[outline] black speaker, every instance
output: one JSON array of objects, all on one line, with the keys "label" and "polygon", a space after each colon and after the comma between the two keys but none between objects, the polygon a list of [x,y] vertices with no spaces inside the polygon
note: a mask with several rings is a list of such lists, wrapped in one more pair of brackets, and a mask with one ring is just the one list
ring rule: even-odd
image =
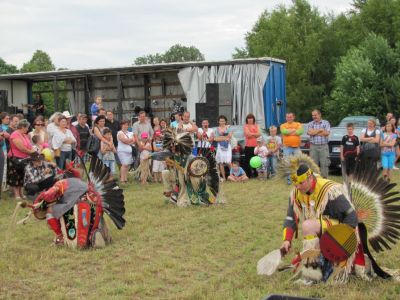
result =
[{"label": "black speaker", "polygon": [[232,105],[233,101],[232,100],[232,91],[231,84],[229,83],[208,83],[210,84],[206,84],[206,101],[207,105],[211,106],[222,105]]},{"label": "black speaker", "polygon": [[228,124],[232,125],[232,106],[222,105],[221,104],[218,108],[219,115],[224,115],[227,119]]},{"label": "black speaker", "polygon": [[7,111],[8,107],[8,94],[7,90],[0,90],[0,111],[2,112]]},{"label": "black speaker", "polygon": [[217,117],[218,119],[219,111],[217,106],[215,106],[215,107],[207,105],[206,103],[196,103],[196,123],[198,127],[201,127],[201,124],[204,119],[207,119],[209,122],[209,127],[213,127],[217,126],[218,122]]},{"label": "black speaker", "polygon": [[206,85],[206,101],[207,105],[212,106],[218,106],[219,104],[219,84],[217,83],[209,83],[207,84]]}]

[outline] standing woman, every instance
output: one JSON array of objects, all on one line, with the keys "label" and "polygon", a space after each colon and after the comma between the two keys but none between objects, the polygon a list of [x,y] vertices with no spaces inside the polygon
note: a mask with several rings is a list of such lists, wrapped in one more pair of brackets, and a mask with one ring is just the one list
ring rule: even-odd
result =
[{"label": "standing woman", "polygon": [[60,156],[57,162],[57,166],[61,169],[65,169],[65,163],[67,159],[72,160],[72,149],[76,147],[76,140],[73,134],[68,128],[68,124],[67,120],[65,116],[61,116],[59,119],[59,126],[56,130],[53,136],[52,142],[52,146],[56,154],[55,156]]},{"label": "standing woman", "polygon": [[368,122],[367,128],[363,129],[359,138],[361,145],[361,157],[365,162],[370,163],[377,170],[377,163],[380,158],[380,134],[381,136],[380,130],[376,128],[376,120],[371,118]]},{"label": "standing woman", "polygon": [[391,171],[393,168],[396,156],[396,152],[395,147],[397,138],[397,134],[395,132],[395,126],[390,122],[388,122],[385,127],[384,131],[381,134],[380,146],[381,148],[381,162],[383,170],[382,173],[383,178],[390,182],[391,176]]},{"label": "standing woman", "polygon": [[23,159],[29,158],[31,153],[35,152],[32,146],[30,138],[27,133],[29,129],[30,123],[25,119],[23,119],[18,122],[17,128],[10,136],[9,140],[10,146],[10,150],[8,153],[7,184],[13,188],[15,198],[20,200],[23,196],[22,191],[26,163]]},{"label": "standing woman", "polygon": [[154,117],[153,120],[153,131],[155,132],[157,130],[161,132],[161,130],[160,121],[158,117]]},{"label": "standing woman", "polygon": [[133,163],[132,150],[133,145],[136,143],[133,133],[128,131],[129,121],[125,120],[120,123],[121,129],[117,134],[118,143],[117,152],[119,158],[121,163],[120,174],[120,179],[121,183],[127,183],[128,179],[128,173],[130,165]]},{"label": "standing woman", "polygon": [[232,161],[232,153],[230,141],[233,133],[229,129],[227,125],[227,118],[223,115],[218,117],[219,128],[218,126],[216,130],[214,141],[218,142],[217,143],[216,161],[219,167],[220,173],[220,177],[221,182],[226,181],[225,168],[227,164],[229,168]]},{"label": "standing woman", "polygon": [[46,131],[44,119],[42,116],[39,116],[35,118],[33,124],[34,129],[29,133],[31,140],[34,135],[38,135],[41,137],[41,141],[46,144],[48,143],[48,135]]},{"label": "standing woman", "polygon": [[[99,145],[102,142],[111,147],[113,146],[113,143],[109,141],[104,137],[103,133],[105,128],[108,128],[105,126],[106,122],[106,117],[102,115],[99,115],[94,122],[93,131],[93,133],[100,142]],[[97,151],[99,152],[97,154],[100,159],[102,159],[102,156],[101,151]]]},{"label": "standing woman", "polygon": [[249,178],[253,177],[257,177],[256,169],[250,168],[250,160],[254,155],[254,150],[257,145],[257,138],[261,136],[259,125],[255,121],[255,116],[250,113],[246,117],[246,123],[244,126],[245,145],[244,154],[245,154],[244,161],[244,169],[246,173]]}]

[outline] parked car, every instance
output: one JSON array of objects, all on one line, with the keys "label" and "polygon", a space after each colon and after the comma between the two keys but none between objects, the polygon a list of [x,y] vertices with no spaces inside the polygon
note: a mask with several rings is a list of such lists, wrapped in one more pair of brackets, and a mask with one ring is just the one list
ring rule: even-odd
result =
[{"label": "parked car", "polygon": [[300,137],[301,137],[301,143],[300,148],[303,153],[309,155],[310,149],[310,139],[308,134],[307,133],[308,127],[308,123],[303,123],[304,132],[303,133]]},{"label": "parked car", "polygon": [[343,136],[347,134],[347,123],[354,123],[354,134],[359,137],[363,129],[367,128],[367,124],[369,119],[376,119],[377,128],[379,128],[380,124],[379,120],[374,117],[370,116],[350,116],[344,118],[337,127],[332,127],[330,132],[328,146],[329,144],[329,157],[331,162],[330,167],[333,168],[337,168],[341,166],[340,155],[340,149],[341,143]]}]

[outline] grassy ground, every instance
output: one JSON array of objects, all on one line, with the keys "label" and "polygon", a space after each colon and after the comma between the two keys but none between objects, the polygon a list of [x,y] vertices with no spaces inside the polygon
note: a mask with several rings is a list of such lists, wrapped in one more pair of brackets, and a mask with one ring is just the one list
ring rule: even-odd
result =
[{"label": "grassy ground", "polygon": [[[177,208],[163,201],[161,185],[152,184],[144,188],[134,183],[126,189],[127,223],[123,231],[118,231],[112,226],[113,244],[102,250],[75,251],[51,246],[52,234],[44,221],[33,221],[24,226],[19,226],[8,243],[4,243],[10,217],[16,204],[12,199],[0,200],[0,298],[31,299],[204,299],[260,299],[269,294],[276,293],[333,299],[397,299],[400,294],[400,285],[390,281],[376,280],[370,283],[355,279],[348,284],[340,287],[321,284],[311,287],[296,286],[290,281],[291,273],[278,273],[270,277],[256,276],[256,264],[258,259],[281,244],[281,224],[285,215],[289,188],[282,182],[253,180],[242,184],[224,183],[223,190],[227,204],[213,207]],[[376,256],[378,263],[389,268],[400,268],[398,260],[400,249],[397,245],[393,250]],[[295,242],[295,248],[300,250],[300,242]]]}]

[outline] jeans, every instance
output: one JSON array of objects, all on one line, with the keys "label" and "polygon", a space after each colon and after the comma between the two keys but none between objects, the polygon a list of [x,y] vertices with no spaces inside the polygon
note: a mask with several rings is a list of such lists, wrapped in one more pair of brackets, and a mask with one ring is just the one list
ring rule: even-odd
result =
[{"label": "jeans", "polygon": [[57,162],[57,166],[61,169],[64,169],[65,167],[65,163],[67,159],[71,161],[72,159],[72,151],[61,151],[60,156]]},{"label": "jeans", "polygon": [[283,147],[283,155],[286,156],[292,155],[296,155],[300,153],[300,148],[298,147]]},{"label": "jeans", "polygon": [[102,161],[105,166],[109,167],[112,175],[116,174],[115,173],[115,160],[104,160]]},{"label": "jeans", "polygon": [[310,156],[314,161],[320,168],[320,172],[322,177],[327,178],[328,176],[330,162],[329,157],[329,149],[328,144],[318,145],[314,144],[310,144]]},{"label": "jeans", "polygon": [[276,155],[273,155],[268,157],[268,173],[275,176],[277,167],[278,160]]}]

